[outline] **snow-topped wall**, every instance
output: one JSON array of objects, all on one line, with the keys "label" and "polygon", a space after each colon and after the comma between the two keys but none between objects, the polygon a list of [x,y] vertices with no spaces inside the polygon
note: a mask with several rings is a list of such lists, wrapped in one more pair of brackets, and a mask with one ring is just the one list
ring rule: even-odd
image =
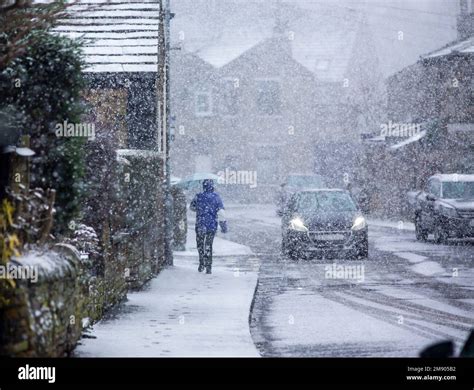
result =
[{"label": "snow-topped wall", "polygon": [[86,298],[81,292],[84,279],[81,275],[81,263],[79,253],[72,246],[58,246],[55,250],[42,252],[32,251],[12,260],[9,269],[10,277],[14,271],[23,268],[25,277],[15,279],[15,288],[2,289],[2,301],[0,305],[0,356],[41,357],[63,356],[68,354],[74,348],[82,333],[82,312]]}]

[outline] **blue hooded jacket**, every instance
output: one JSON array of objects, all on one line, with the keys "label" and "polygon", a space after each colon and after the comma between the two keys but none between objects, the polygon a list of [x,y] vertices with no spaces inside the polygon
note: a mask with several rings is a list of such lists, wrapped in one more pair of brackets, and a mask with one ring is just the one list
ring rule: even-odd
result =
[{"label": "blue hooded jacket", "polygon": [[219,210],[224,209],[223,203],[219,195],[214,192],[213,180],[204,180],[203,185],[203,192],[196,195],[192,201],[190,206],[191,210],[196,211],[196,231],[205,232],[216,232],[218,225],[218,214]]}]

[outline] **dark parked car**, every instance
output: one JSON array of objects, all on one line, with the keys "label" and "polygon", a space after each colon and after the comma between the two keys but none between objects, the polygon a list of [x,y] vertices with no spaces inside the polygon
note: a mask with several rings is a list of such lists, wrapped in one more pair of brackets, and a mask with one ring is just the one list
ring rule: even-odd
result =
[{"label": "dark parked car", "polygon": [[474,237],[474,175],[448,174],[440,174],[430,177],[424,190],[419,191],[408,192],[408,201],[411,207],[415,223],[416,233],[416,238],[421,241],[427,240],[428,234],[433,233],[435,242],[440,243],[444,243],[450,238],[467,238]]},{"label": "dark parked car", "polygon": [[290,174],[287,178],[285,182],[281,184],[280,189],[277,194],[276,200],[277,210],[277,215],[281,216],[284,208],[287,202],[291,195],[298,191],[306,189],[314,189],[327,188],[326,180],[323,176],[319,175],[311,174]]},{"label": "dark parked car", "polygon": [[[420,352],[420,358],[451,358],[455,356],[455,349],[456,351],[455,343],[451,340],[446,340],[431,345],[427,347]],[[474,358],[474,330],[471,330],[469,335],[460,351],[458,356],[462,358]]]},{"label": "dark parked car", "polygon": [[282,218],[282,252],[292,258],[304,257],[308,253],[322,253],[330,251],[343,251],[361,258],[368,258],[368,229],[366,220],[348,192],[340,189],[322,189],[318,190],[306,190],[297,192],[291,196],[285,207]]}]

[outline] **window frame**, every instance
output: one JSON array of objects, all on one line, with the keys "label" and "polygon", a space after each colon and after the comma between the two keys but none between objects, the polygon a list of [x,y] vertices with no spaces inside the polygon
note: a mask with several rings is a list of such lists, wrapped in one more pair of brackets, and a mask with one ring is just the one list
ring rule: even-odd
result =
[{"label": "window frame", "polygon": [[[201,91],[196,91],[194,95],[194,110],[195,116],[200,117],[206,117],[213,116],[214,112],[214,108],[213,95],[211,91],[207,91],[199,90]],[[208,111],[198,111],[199,104],[198,99],[201,96],[207,96],[208,99],[209,109]]]},{"label": "window frame", "polygon": [[[225,77],[221,79],[222,84],[222,88],[221,91],[225,92],[221,94],[220,113],[223,117],[233,118],[234,117],[238,116],[240,110],[239,103],[239,96],[237,91],[239,90],[240,86],[240,79],[237,77],[232,77],[228,76],[230,77]],[[227,93],[226,87],[225,86],[227,83],[235,85],[237,79],[239,83],[239,87],[233,87],[235,92],[235,96],[232,97],[235,98],[235,102],[236,106],[235,113],[224,112],[224,106],[223,102],[225,102],[225,98],[224,94]]]},{"label": "window frame", "polygon": [[[430,179],[427,184],[426,192],[440,199],[442,191],[441,181],[437,179]],[[438,193],[434,193],[432,190],[432,189],[434,185],[435,185],[439,186],[437,188]]]},{"label": "window frame", "polygon": [[[283,108],[284,108],[282,96],[283,95],[282,82],[281,78],[277,77],[259,77],[254,79],[256,83],[256,94],[255,92],[256,100],[255,99],[258,115],[261,117],[283,117]],[[276,82],[279,88],[279,97],[278,101],[279,105],[277,113],[275,110],[273,113],[262,112],[258,98],[259,96],[259,86],[261,82]]]}]

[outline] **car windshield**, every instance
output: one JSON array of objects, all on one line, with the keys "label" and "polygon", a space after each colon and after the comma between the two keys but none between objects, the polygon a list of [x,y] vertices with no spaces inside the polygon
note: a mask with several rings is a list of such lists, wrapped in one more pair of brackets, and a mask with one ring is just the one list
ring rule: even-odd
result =
[{"label": "car windshield", "polygon": [[290,176],[288,179],[288,185],[293,187],[304,188],[323,188],[325,185],[323,178],[319,176]]},{"label": "car windshield", "polygon": [[299,212],[303,213],[319,211],[330,212],[334,212],[355,211],[357,208],[350,196],[344,192],[335,192],[327,192],[301,193],[299,197],[297,208]]},{"label": "car windshield", "polygon": [[448,199],[456,199],[467,198],[471,199],[474,198],[474,182],[443,182],[443,198]]}]

